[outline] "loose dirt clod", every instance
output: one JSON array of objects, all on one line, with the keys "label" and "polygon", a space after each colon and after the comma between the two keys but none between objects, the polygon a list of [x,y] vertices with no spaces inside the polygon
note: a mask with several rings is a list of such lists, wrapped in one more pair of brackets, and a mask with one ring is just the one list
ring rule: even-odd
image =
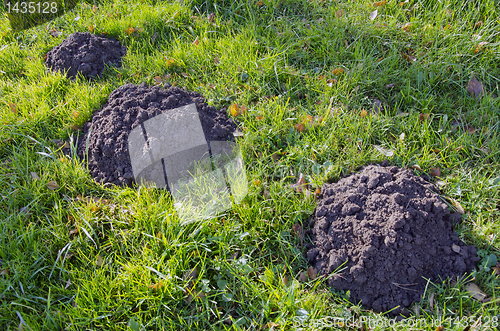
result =
[{"label": "loose dirt clod", "polygon": [[339,271],[328,280],[329,285],[338,290],[350,290],[350,299],[376,311],[383,312],[393,309],[392,315],[407,312],[403,309],[421,299],[427,280],[436,281],[440,278],[461,276],[471,271],[478,260],[475,246],[466,246],[452,229],[452,224],[461,220],[460,214],[450,212],[447,206],[435,192],[439,192],[433,185],[416,176],[409,170],[392,167],[370,165],[364,168],[361,172],[342,179],[335,183],[323,185],[321,199],[318,204],[315,214],[310,223],[309,233],[312,238],[312,244],[308,244],[307,258],[311,264],[317,268],[320,274],[330,274],[340,267]]},{"label": "loose dirt clod", "polygon": [[131,130],[148,119],[166,111],[193,103],[196,105],[206,141],[234,141],[233,133],[236,128],[236,124],[227,118],[225,110],[217,110],[213,107],[206,104],[203,97],[195,92],[187,92],[179,88],[168,85],[166,89],[158,86],[149,87],[143,82],[141,85],[127,84],[120,87],[111,93],[107,102],[102,109],[95,111],[90,121],[84,124],[83,133],[78,140],[77,154],[82,160],[87,160],[90,174],[97,182],[106,183],[112,183],[116,185],[132,185],[134,176],[128,150],[128,135]]},{"label": "loose dirt clod", "polygon": [[106,65],[119,67],[121,64],[121,59],[126,53],[126,47],[122,46],[117,40],[94,35],[88,32],[83,33],[77,32],[70,35],[59,45],[55,47],[47,53],[46,65],[54,71],[64,72],[67,71],[68,78],[75,78],[79,73],[85,77],[91,79],[95,78],[102,73]]}]

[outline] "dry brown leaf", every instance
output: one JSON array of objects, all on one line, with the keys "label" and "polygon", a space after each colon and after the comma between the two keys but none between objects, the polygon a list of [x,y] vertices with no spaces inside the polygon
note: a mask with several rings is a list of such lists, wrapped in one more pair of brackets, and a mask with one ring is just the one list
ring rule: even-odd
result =
[{"label": "dry brown leaf", "polygon": [[247,107],[245,105],[241,105],[239,108],[239,111],[241,115],[245,115],[247,110]]},{"label": "dry brown leaf", "polygon": [[70,288],[68,287],[71,286],[71,284],[72,284],[70,279],[68,277],[68,281],[67,279],[65,286],[64,287],[64,289]]},{"label": "dry brown leaf", "polygon": [[458,213],[463,214],[465,214],[465,210],[464,209],[458,201],[452,198],[449,198],[449,199],[454,207]]},{"label": "dry brown leaf", "polygon": [[230,105],[229,109],[232,116],[236,116],[235,117],[239,115],[240,113],[240,109],[238,104],[234,103],[235,104]]},{"label": "dry brown leaf", "polygon": [[342,68],[335,68],[332,72],[332,74],[336,75],[340,75],[345,73],[344,69]]},{"label": "dry brown leaf", "polygon": [[9,274],[9,268],[5,268],[5,269],[0,270],[0,276],[7,275]]},{"label": "dry brown leaf", "polygon": [[333,85],[337,84],[338,81],[335,79],[329,79],[325,82],[327,82],[327,86],[329,87],[333,87]]},{"label": "dry brown leaf", "polygon": [[196,279],[198,275],[198,272],[197,267],[195,267],[190,271],[186,272],[183,277],[183,280],[188,282],[188,287],[192,287],[194,282],[194,279]]},{"label": "dry brown leaf", "polygon": [[298,123],[294,125],[295,130],[299,132],[302,132],[304,129],[304,125],[302,123]]},{"label": "dry brown leaf", "polygon": [[125,32],[128,36],[129,35],[133,33],[134,31],[135,33],[135,29],[132,27],[130,27],[126,29]]},{"label": "dry brown leaf", "polygon": [[199,39],[197,36],[194,41],[191,43],[196,46],[199,44]]},{"label": "dry brown leaf", "polygon": [[451,248],[453,252],[454,251],[456,253],[460,253],[460,251],[461,249],[459,245],[454,244],[453,243]]},{"label": "dry brown leaf", "polygon": [[94,25],[89,25],[88,28],[91,33],[94,33],[95,27]]},{"label": "dry brown leaf", "polygon": [[148,288],[150,288],[154,290],[158,290],[162,288],[165,284],[163,280],[160,280],[158,283],[154,284],[148,286]]},{"label": "dry brown leaf", "polygon": [[344,12],[343,10],[338,10],[335,14],[336,18],[339,18],[343,16]]},{"label": "dry brown leaf", "polygon": [[483,26],[483,21],[479,21],[477,22],[476,22],[474,26],[475,28],[479,28]]},{"label": "dry brown leaf", "polygon": [[46,185],[49,190],[53,191],[59,188],[59,186],[56,181],[49,181]]},{"label": "dry brown leaf", "polygon": [[299,223],[297,223],[293,225],[292,229],[296,237],[300,239],[301,245],[302,246],[303,246],[304,240],[304,231],[302,225]]},{"label": "dry brown leaf", "polygon": [[374,10],[374,11],[370,13],[369,18],[369,19],[373,21],[377,17],[378,13],[378,10]]},{"label": "dry brown leaf", "polygon": [[59,31],[54,28],[48,33],[53,37],[58,37],[63,33]]},{"label": "dry brown leaf", "polygon": [[441,325],[437,327],[435,331],[443,331],[444,330],[444,326],[442,325]]},{"label": "dry brown leaf", "polygon": [[308,277],[312,280],[315,280],[317,278],[318,274],[318,272],[316,268],[312,266],[309,266],[307,270]]},{"label": "dry brown leaf", "polygon": [[466,128],[466,132],[470,134],[472,134],[476,132],[478,130],[472,126],[467,126]]},{"label": "dry brown leaf", "polygon": [[472,77],[467,86],[466,89],[472,97],[476,98],[477,99],[481,98],[484,94],[484,89],[482,84],[476,77]]},{"label": "dry brown leaf", "polygon": [[11,112],[15,113],[16,115],[17,113],[17,105],[14,103],[9,103],[9,105]]},{"label": "dry brown leaf", "polygon": [[436,168],[431,168],[430,173],[431,176],[435,177],[439,177],[441,176],[441,172],[439,168],[435,167]]},{"label": "dry brown leaf", "polygon": [[253,180],[255,181],[253,182],[255,186],[260,186],[261,182],[259,179],[255,179],[257,180]]},{"label": "dry brown leaf", "polygon": [[422,113],[420,114],[419,115],[419,120],[422,122],[427,121],[430,117],[430,113]]},{"label": "dry brown leaf", "polygon": [[484,300],[487,296],[479,287],[479,286],[473,283],[468,283],[466,287],[467,292],[472,296],[472,298],[478,301],[480,301]]},{"label": "dry brown leaf", "polygon": [[302,193],[304,188],[306,185],[306,181],[302,173],[300,173],[298,180],[295,184],[291,184],[290,187],[293,188],[296,192],[301,193]]},{"label": "dry brown leaf", "polygon": [[411,23],[409,22],[405,24],[401,27],[402,30],[406,32],[410,32],[411,27]]},{"label": "dry brown leaf", "polygon": [[421,167],[417,164],[414,165],[409,168],[420,171],[422,172],[423,171]]},{"label": "dry brown leaf", "polygon": [[99,254],[96,259],[96,264],[99,268],[100,267],[104,264],[104,260]]},{"label": "dry brown leaf", "polygon": [[30,174],[33,180],[38,180],[40,179],[38,175],[34,172],[30,172]]},{"label": "dry brown leaf", "polygon": [[384,5],[388,2],[386,1],[379,1],[374,3],[373,2],[373,6],[379,7]]},{"label": "dry brown leaf", "polygon": [[299,276],[299,282],[306,282],[308,281],[308,277],[306,272],[301,272]]},{"label": "dry brown leaf", "polygon": [[290,286],[292,282],[291,281],[287,275],[285,273],[282,278],[282,281],[284,285],[288,287],[289,286]]},{"label": "dry brown leaf", "polygon": [[495,275],[499,276],[500,274],[500,262],[499,262],[496,264],[497,265],[491,268],[494,270]]},{"label": "dry brown leaf", "polygon": [[360,112],[360,116],[364,118],[368,116],[368,112],[364,109]]},{"label": "dry brown leaf", "polygon": [[489,42],[483,41],[478,44],[474,50],[474,54],[476,54],[482,50],[485,45],[489,44]]},{"label": "dry brown leaf", "polygon": [[156,76],[153,78],[156,84],[161,84],[163,81],[161,77],[160,76]]}]

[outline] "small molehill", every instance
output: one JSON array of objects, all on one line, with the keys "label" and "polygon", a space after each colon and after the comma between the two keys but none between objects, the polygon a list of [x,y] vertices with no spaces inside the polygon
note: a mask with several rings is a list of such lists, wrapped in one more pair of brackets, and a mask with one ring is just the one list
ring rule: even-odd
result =
[{"label": "small molehill", "polygon": [[69,78],[73,79],[79,74],[88,79],[94,79],[101,75],[106,66],[121,66],[121,59],[126,53],[126,47],[122,46],[118,40],[97,36],[88,32],[84,33],[77,32],[70,35],[59,45],[55,47],[47,53],[46,64],[53,71],[66,72]]},{"label": "small molehill", "polygon": [[83,133],[78,139],[77,151],[79,158],[86,161],[91,175],[95,181],[102,183],[110,183],[120,186],[124,185],[131,186],[134,182],[134,177],[128,149],[128,133],[143,122],[166,111],[193,103],[195,103],[206,140],[211,141],[234,141],[233,133],[236,128],[236,124],[228,118],[224,109],[218,110],[206,104],[203,97],[199,93],[193,92],[187,92],[179,88],[168,85],[164,88],[159,86],[149,87],[144,83],[139,85],[127,84],[122,86],[112,92],[103,108],[94,112],[90,121],[84,124]]},{"label": "small molehill", "polygon": [[307,259],[322,274],[330,274],[340,267],[341,271],[329,278],[328,284],[338,290],[350,291],[350,299],[378,312],[392,311],[392,315],[406,313],[405,309],[421,299],[428,279],[432,281],[460,276],[470,272],[478,260],[475,246],[466,246],[452,229],[452,224],[461,221],[461,215],[457,213],[450,213],[448,207],[439,196],[435,187],[406,169],[371,165],[364,168],[361,172],[342,179],[335,183],[324,185],[315,214],[310,223],[309,233],[313,243],[308,245]]}]

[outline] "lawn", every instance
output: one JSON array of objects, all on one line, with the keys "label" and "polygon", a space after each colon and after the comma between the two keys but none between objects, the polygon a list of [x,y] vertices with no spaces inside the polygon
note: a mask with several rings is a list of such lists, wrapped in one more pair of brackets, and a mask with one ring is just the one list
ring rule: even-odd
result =
[{"label": "lawn", "polygon": [[[278,1],[189,1],[107,0],[79,3],[73,10],[45,24],[13,33],[4,6],[0,20],[0,325],[2,330],[329,330],[337,328],[347,330],[393,329],[407,330],[490,330],[500,324],[500,267],[494,268],[500,252],[500,97],[500,4],[496,1],[422,0],[369,2],[361,1],[282,0]],[[411,317],[399,322],[350,302],[349,295],[327,287],[324,277],[298,280],[308,266],[298,227],[306,225],[316,206],[316,188],[357,171],[360,167],[385,161],[401,167],[413,167],[416,174],[427,173],[441,188],[442,195],[453,198],[465,221],[455,229],[465,243],[477,246],[481,259],[471,281],[485,293],[486,300],[473,298],[465,282],[429,284],[422,300],[413,307]],[[122,84],[143,82],[153,85],[168,83],[201,93],[211,106],[228,109],[228,116],[236,118],[244,135],[238,138],[247,172],[249,193],[240,204],[213,219],[183,225],[176,214],[170,194],[164,190],[107,186],[94,182],[83,164],[63,153],[63,146]],[[115,37],[129,49],[120,68],[109,68],[99,80],[70,79],[46,69],[43,56],[71,33],[80,31]],[[309,187],[306,193],[291,188],[302,173]],[[233,104],[247,107],[245,114],[229,111]],[[473,77],[483,89],[466,88]]]}]

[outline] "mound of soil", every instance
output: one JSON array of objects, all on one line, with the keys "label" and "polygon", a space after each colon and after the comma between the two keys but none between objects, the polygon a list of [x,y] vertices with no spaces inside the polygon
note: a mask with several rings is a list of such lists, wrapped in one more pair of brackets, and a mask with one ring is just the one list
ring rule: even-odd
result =
[{"label": "mound of soil", "polygon": [[339,271],[328,280],[329,285],[338,290],[349,290],[352,301],[379,312],[384,312],[395,308],[390,314],[395,315],[406,312],[405,308],[420,300],[428,279],[432,281],[449,277],[463,276],[474,268],[477,261],[477,249],[473,246],[466,246],[452,229],[453,223],[461,222],[461,215],[457,213],[450,213],[448,207],[438,195],[434,186],[410,171],[395,167],[370,165],[364,168],[361,172],[342,179],[335,183],[324,185],[315,214],[311,219],[309,233],[313,242],[307,245],[307,258],[312,265],[316,267],[321,274],[330,274],[340,267]]},{"label": "mound of soil", "polygon": [[82,159],[87,161],[90,174],[98,182],[132,186],[134,179],[128,148],[128,135],[131,130],[150,118],[172,109],[190,104],[195,103],[206,140],[211,141],[234,141],[233,133],[237,125],[227,117],[224,108],[218,111],[213,107],[206,104],[203,97],[195,92],[187,92],[177,87],[167,86],[163,88],[158,86],[149,87],[143,82],[141,85],[127,84],[120,87],[111,93],[107,102],[102,109],[95,111],[90,121],[84,124],[83,133],[78,140],[77,154]]},{"label": "mound of soil", "polygon": [[83,33],[77,32],[70,35],[59,45],[55,47],[47,53],[46,64],[52,71],[66,72],[69,78],[75,78],[79,73],[85,77],[90,79],[94,79],[102,73],[106,65],[111,66],[121,66],[121,59],[126,53],[126,47],[122,47],[119,41],[94,35],[88,32]]}]

